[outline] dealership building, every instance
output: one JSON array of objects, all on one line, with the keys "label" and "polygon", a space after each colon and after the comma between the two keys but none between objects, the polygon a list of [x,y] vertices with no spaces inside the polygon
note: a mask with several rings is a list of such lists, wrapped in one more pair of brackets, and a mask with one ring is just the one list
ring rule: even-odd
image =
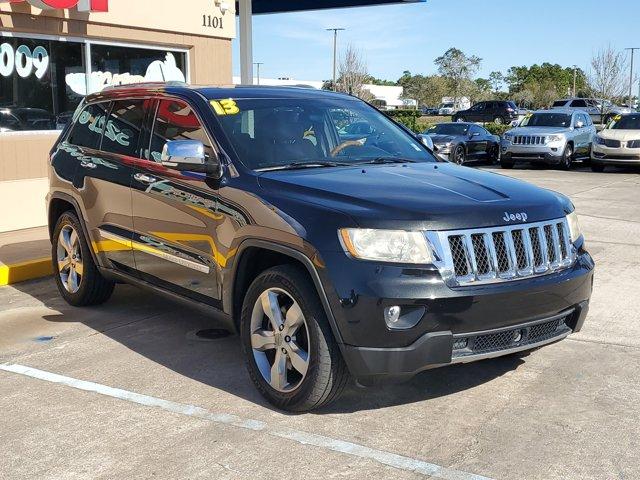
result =
[{"label": "dealership building", "polygon": [[379,4],[406,3],[399,0],[328,0],[324,1],[250,0],[189,0],[180,2],[173,0],[0,0],[0,232],[45,225],[46,221],[44,202],[47,186],[47,159],[50,148],[84,96],[112,85],[153,81],[184,81],[196,84],[232,84],[232,40],[236,35],[236,15],[239,17],[241,83],[252,83],[252,16],[257,14]]}]

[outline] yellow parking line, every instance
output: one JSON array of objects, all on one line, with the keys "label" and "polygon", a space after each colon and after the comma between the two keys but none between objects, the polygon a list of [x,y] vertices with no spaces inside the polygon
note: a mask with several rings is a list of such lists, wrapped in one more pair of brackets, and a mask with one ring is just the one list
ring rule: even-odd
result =
[{"label": "yellow parking line", "polygon": [[51,275],[53,271],[51,259],[52,258],[48,257],[7,265],[0,263],[0,286],[5,286],[28,280],[39,278]]}]

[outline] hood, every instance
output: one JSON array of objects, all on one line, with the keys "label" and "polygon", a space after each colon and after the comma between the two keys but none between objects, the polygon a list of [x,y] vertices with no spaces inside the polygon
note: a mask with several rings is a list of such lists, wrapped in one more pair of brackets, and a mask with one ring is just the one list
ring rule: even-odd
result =
[{"label": "hood", "polygon": [[376,165],[266,172],[260,175],[259,184],[268,192],[269,200],[278,206],[278,196],[286,203],[293,201],[321,205],[330,210],[337,210],[349,215],[360,227],[438,230],[496,226],[523,222],[505,220],[505,214],[525,213],[528,222],[540,221],[560,217],[573,210],[570,201],[564,196],[506,176],[445,163],[418,163],[412,164]]},{"label": "hood", "polygon": [[541,135],[562,134],[566,133],[571,130],[567,127],[537,127],[533,126],[531,127],[517,127],[508,131],[507,133],[517,135]]},{"label": "hood", "polygon": [[622,141],[640,140],[640,130],[626,129],[605,129],[599,132],[598,131],[598,136],[607,139],[612,139]]},{"label": "hood", "polygon": [[459,137],[451,135],[435,134],[429,134],[434,144],[442,144],[451,142],[457,140]]}]

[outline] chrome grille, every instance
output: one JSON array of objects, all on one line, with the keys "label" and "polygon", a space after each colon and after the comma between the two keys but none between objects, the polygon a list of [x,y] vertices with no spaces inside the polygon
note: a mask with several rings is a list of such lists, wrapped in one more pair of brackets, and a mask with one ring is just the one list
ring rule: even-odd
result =
[{"label": "chrome grille", "polygon": [[541,145],[545,144],[545,136],[520,135],[514,136],[514,138],[512,143],[516,145]]},{"label": "chrome grille", "polygon": [[427,235],[438,256],[436,263],[445,279],[452,286],[472,285],[513,280],[551,273],[569,267],[574,263],[576,255],[574,247],[570,244],[567,220],[563,218],[544,222],[479,229],[473,229],[456,231],[428,232]]}]

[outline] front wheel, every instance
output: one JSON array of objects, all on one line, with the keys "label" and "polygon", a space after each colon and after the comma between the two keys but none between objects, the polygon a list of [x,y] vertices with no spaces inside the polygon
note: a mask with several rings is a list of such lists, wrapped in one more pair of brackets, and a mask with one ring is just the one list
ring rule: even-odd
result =
[{"label": "front wheel", "polygon": [[500,116],[496,116],[493,120],[494,123],[498,125],[502,125],[505,124],[505,120],[501,117]]},{"label": "front wheel", "polygon": [[451,161],[459,165],[463,165],[464,164],[466,159],[466,155],[465,150],[463,145],[457,145],[452,152],[451,157]]},{"label": "front wheel", "polygon": [[273,405],[284,410],[301,412],[315,409],[334,401],[342,392],[350,376],[332,332],[316,291],[305,272],[293,266],[285,265],[267,270],[257,277],[248,290],[243,304],[240,327],[242,348],[249,375],[260,393]]},{"label": "front wheel", "polygon": [[573,147],[570,143],[566,145],[560,164],[560,168],[567,171],[571,169],[573,160]]},{"label": "front wheel", "polygon": [[506,169],[511,169],[513,168],[515,164],[514,162],[509,160],[505,160],[503,157],[500,161],[500,164],[501,168]]},{"label": "front wheel", "polygon": [[465,118],[461,116],[457,116],[459,117],[455,117],[454,122],[461,123],[465,122]]}]

